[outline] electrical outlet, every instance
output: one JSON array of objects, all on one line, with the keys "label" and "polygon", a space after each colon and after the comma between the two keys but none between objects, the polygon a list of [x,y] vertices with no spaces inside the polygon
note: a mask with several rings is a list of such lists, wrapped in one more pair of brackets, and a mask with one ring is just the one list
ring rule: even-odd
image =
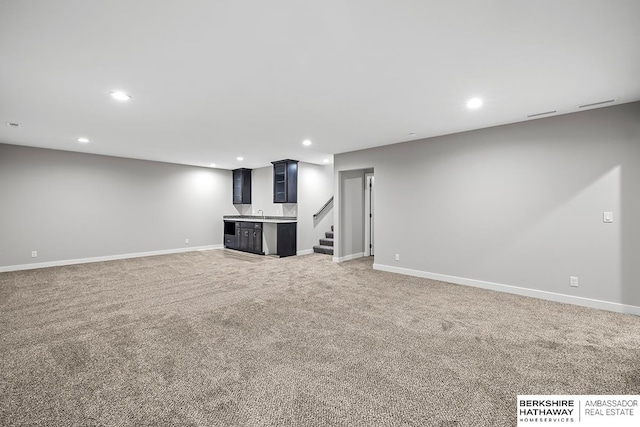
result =
[{"label": "electrical outlet", "polygon": [[400,256],[399,254],[395,254],[395,260],[398,261],[400,260]]},{"label": "electrical outlet", "polygon": [[573,287],[578,287],[579,285],[579,281],[578,277],[570,276],[570,286]]},{"label": "electrical outlet", "polygon": [[189,242],[189,239],[187,239],[189,238],[185,239],[185,244],[187,244],[188,246]]},{"label": "electrical outlet", "polygon": [[38,257],[37,256],[37,251],[32,251],[31,253],[31,257],[34,258]]}]

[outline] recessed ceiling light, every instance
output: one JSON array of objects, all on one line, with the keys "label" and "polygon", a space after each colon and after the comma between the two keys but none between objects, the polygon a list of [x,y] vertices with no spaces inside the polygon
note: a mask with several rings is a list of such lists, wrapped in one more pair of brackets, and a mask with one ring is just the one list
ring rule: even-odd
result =
[{"label": "recessed ceiling light", "polygon": [[216,164],[214,163],[210,163],[210,165],[208,166],[212,167],[212,168],[216,166]]},{"label": "recessed ceiling light", "polygon": [[112,93],[111,91],[111,96],[115,99],[121,101],[127,101],[131,99],[131,96],[121,91],[113,91]]},{"label": "recessed ceiling light", "polygon": [[243,161],[244,159],[244,158],[240,156],[238,157],[237,158],[238,161]]},{"label": "recessed ceiling light", "polygon": [[313,143],[308,139],[306,139],[303,141],[303,145],[308,146],[309,146]]},{"label": "recessed ceiling light", "polygon": [[323,163],[329,163],[329,159],[325,158],[324,160],[323,158]]},{"label": "recessed ceiling light", "polygon": [[411,132],[406,135],[410,136],[416,136],[416,133],[415,132]]},{"label": "recessed ceiling light", "polygon": [[89,143],[90,141],[89,139],[84,137],[81,137],[77,139],[78,142],[83,143]]},{"label": "recessed ceiling light", "polygon": [[483,102],[480,98],[471,98],[467,103],[467,107],[471,109],[476,109],[482,106]]}]

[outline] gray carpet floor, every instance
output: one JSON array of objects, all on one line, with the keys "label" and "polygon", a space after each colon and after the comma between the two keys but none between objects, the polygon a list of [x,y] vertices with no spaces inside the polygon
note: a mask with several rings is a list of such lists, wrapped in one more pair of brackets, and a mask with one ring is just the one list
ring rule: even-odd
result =
[{"label": "gray carpet floor", "polygon": [[0,425],[98,426],[515,426],[517,394],[640,394],[640,318],[372,270],[371,258],[336,264],[326,255],[317,254],[279,259],[223,250],[215,250],[0,274]]}]

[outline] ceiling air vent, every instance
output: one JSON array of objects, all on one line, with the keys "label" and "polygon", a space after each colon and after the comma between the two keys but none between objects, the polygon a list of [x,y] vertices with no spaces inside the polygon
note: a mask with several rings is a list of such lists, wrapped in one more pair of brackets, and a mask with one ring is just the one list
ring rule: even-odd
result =
[{"label": "ceiling air vent", "polygon": [[611,99],[609,100],[592,103],[580,105],[579,104],[578,108],[584,108],[602,105],[615,102],[615,99]]},{"label": "ceiling air vent", "polygon": [[552,110],[554,111],[550,111],[533,114],[527,116],[527,118],[532,118],[541,116],[546,115],[557,113],[557,110]]},{"label": "ceiling air vent", "polygon": [[11,127],[16,128],[20,127],[20,124],[16,122],[6,122],[7,126]]}]

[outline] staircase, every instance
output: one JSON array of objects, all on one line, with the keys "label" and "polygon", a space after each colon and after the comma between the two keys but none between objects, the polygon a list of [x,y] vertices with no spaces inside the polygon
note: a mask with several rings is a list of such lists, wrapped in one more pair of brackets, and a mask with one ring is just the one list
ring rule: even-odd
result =
[{"label": "staircase", "polygon": [[333,255],[334,251],[333,245],[334,241],[334,234],[333,232],[334,228],[332,224],[331,231],[325,233],[325,238],[321,238],[319,241],[320,244],[313,247],[314,253],[321,253],[326,254]]}]

